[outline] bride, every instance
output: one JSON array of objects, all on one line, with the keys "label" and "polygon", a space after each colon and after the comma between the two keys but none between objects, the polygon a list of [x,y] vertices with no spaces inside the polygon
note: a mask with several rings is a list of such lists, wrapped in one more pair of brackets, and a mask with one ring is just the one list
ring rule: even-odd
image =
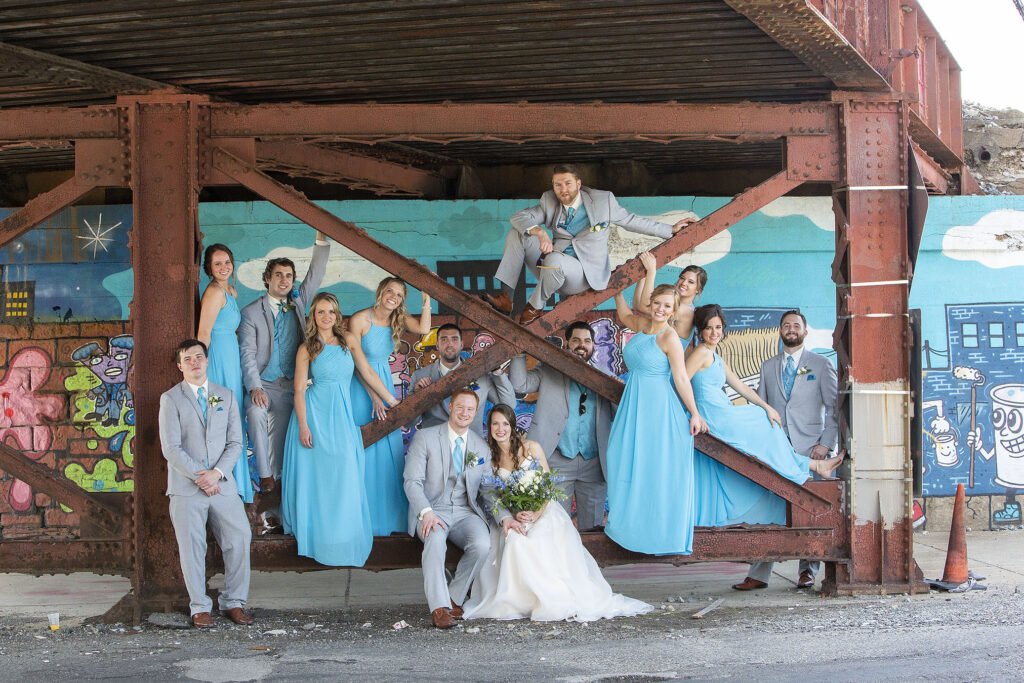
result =
[{"label": "bride", "polygon": [[[646,613],[654,608],[650,605],[612,592],[595,561],[583,546],[579,535],[561,504],[546,504],[540,511],[520,511],[514,517],[526,526],[526,534],[512,532],[504,536],[500,527],[493,529],[489,555],[472,588],[472,596],[464,606],[464,618],[520,619],[529,618],[535,621],[571,620],[580,622]],[[488,415],[488,441],[494,474],[504,480],[516,469],[549,468],[542,450],[536,442],[525,440],[515,431],[515,413],[508,405],[497,404]]]}]

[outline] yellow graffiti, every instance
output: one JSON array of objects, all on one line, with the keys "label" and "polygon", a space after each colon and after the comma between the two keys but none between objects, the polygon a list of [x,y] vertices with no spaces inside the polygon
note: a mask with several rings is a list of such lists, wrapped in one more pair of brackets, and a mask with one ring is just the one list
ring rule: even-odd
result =
[{"label": "yellow graffiti", "polygon": [[[65,378],[65,387],[71,394],[71,402],[74,408],[72,420],[76,427],[84,432],[89,427],[100,437],[110,441],[112,452],[117,452],[126,466],[132,467],[134,459],[133,447],[135,434],[134,413],[126,404],[121,407],[119,418],[116,424],[104,425],[102,420],[93,417],[96,413],[96,401],[94,390],[103,383],[88,369],[83,364],[75,368],[75,374]],[[94,450],[98,445],[90,442],[89,448]]]},{"label": "yellow graffiti", "polygon": [[116,461],[108,458],[98,461],[91,473],[79,463],[71,463],[64,468],[64,476],[86,490],[92,492],[131,492],[134,488],[134,481],[130,479],[117,480],[118,471]]}]

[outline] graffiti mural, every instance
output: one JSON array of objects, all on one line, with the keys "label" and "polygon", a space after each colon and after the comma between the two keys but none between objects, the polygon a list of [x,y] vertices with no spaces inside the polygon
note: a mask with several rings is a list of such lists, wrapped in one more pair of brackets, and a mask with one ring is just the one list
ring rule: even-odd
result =
[{"label": "graffiti mural", "polygon": [[[40,393],[52,373],[52,359],[46,351],[37,347],[28,347],[17,351],[10,360],[0,380],[0,441],[20,450],[28,457],[34,460],[40,460],[50,448],[52,440],[52,431],[45,421],[54,421],[60,418],[64,412],[64,401],[59,395]],[[10,488],[7,502],[15,512],[27,511],[33,504],[32,488],[25,482],[15,479]]]},{"label": "graffiti mural", "polygon": [[[75,362],[74,373],[65,379],[64,385],[70,394],[72,422],[83,435],[93,437],[85,442],[89,451],[100,449],[98,439],[104,440],[104,448],[96,454],[101,455],[105,452],[119,456],[126,468],[132,468],[134,460],[135,415],[129,383],[132,374],[133,338],[129,335],[119,335],[109,339],[105,348],[96,342],[88,342],[71,351],[71,359]],[[85,470],[74,469],[69,473],[69,469],[80,465],[73,463],[65,467],[65,475],[82,484]],[[113,482],[113,478],[107,475],[102,481]],[[88,483],[84,488],[94,489],[93,483]]]}]

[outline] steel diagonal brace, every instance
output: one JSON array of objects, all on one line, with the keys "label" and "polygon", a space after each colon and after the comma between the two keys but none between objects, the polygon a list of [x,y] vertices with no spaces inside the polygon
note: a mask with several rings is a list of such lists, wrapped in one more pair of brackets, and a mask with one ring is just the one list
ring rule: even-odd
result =
[{"label": "steel diagonal brace", "polygon": [[80,487],[57,472],[26,457],[23,453],[4,444],[0,444],[0,469],[9,474],[27,483],[35,489],[70,507],[76,512],[89,518],[105,530],[116,536],[121,536],[125,529],[123,513],[118,507],[100,499],[97,495],[87,493]]},{"label": "steel diagonal brace", "polygon": [[[249,164],[219,147],[214,147],[213,158],[216,168],[247,188],[301,221],[331,237],[351,250],[431,296],[436,300],[482,326],[505,342],[501,348],[507,354],[506,344],[516,350],[522,350],[545,362],[549,366],[613,400],[617,400],[622,391],[622,383],[552,344],[497,312],[481,300],[447,283],[425,267],[374,240],[361,228],[337,217],[313,203],[295,189],[276,181]],[[392,429],[410,420],[437,401],[437,392],[429,392],[418,398],[414,393],[411,401],[396,408],[383,426]],[[481,359],[479,365],[452,380],[466,383],[490,369]],[[487,355],[485,360],[495,360],[494,365],[500,364],[502,359],[497,351],[491,351],[497,358]]]},{"label": "steel diagonal brace", "polygon": [[83,179],[76,175],[54,188],[34,198],[18,210],[0,221],[0,247],[4,246],[76,201],[99,185],[92,181]]}]

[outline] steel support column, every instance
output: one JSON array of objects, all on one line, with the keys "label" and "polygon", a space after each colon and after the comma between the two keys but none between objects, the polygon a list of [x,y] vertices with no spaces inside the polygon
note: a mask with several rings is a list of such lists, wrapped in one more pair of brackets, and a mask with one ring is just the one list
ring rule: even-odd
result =
[{"label": "steel support column", "polygon": [[167,470],[158,439],[159,396],[182,379],[172,360],[173,349],[180,341],[195,335],[195,304],[198,281],[198,194],[197,105],[206,101],[198,96],[122,97],[118,103],[126,103],[131,139],[130,153],[134,219],[130,239],[135,293],[130,309],[136,351],[135,366],[146,370],[135,373],[132,388],[137,418],[136,453],[134,465],[132,591],[107,614],[111,618],[139,620],[143,612],[176,610],[188,601],[180,571],[176,546],[165,494]]},{"label": "steel support column", "polygon": [[908,435],[910,410],[908,297],[910,268],[907,233],[908,179],[908,108],[903,100],[866,101],[851,99],[842,102],[843,164],[844,179],[835,192],[837,224],[836,243],[837,325],[835,339],[839,360],[840,410],[844,416],[840,447],[850,453],[849,529],[852,562],[845,566],[829,565],[826,576],[826,588],[835,592],[902,592],[920,589],[920,574],[912,555],[912,477]]}]

